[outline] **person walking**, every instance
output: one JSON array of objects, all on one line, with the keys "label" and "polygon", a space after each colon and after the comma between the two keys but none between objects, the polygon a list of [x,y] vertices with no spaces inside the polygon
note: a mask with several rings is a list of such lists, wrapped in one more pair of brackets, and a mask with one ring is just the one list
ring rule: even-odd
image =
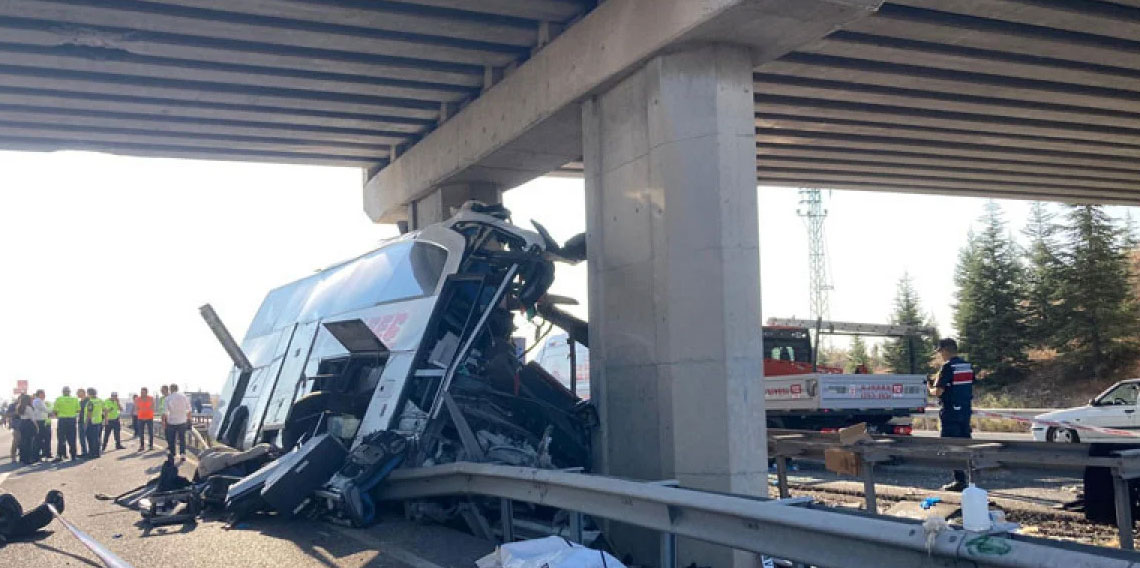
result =
[{"label": "person walking", "polygon": [[163,417],[163,423],[169,448],[170,456],[174,457],[176,445],[178,446],[178,454],[181,459],[185,459],[186,430],[189,426],[192,409],[188,398],[179,392],[177,384],[170,384],[169,389],[169,394],[164,397],[165,406]]},{"label": "person walking", "polygon": [[135,410],[138,420],[138,428],[139,450],[141,453],[144,449],[144,442],[148,441],[145,434],[149,433],[149,449],[153,450],[153,446],[154,430],[153,426],[156,402],[153,397],[149,396],[147,387],[143,387],[140,391],[140,394],[136,401]]},{"label": "person walking", "polygon": [[20,395],[17,407],[18,424],[20,435],[19,460],[26,465],[34,464],[40,459],[37,450],[37,431],[33,398],[25,393]]},{"label": "person walking", "polygon": [[137,438],[139,434],[137,430],[138,426],[136,406],[138,395],[131,393],[125,407],[124,412],[131,420],[132,439]]},{"label": "person walking", "polygon": [[[170,392],[168,385],[160,385],[160,393],[156,400],[156,411],[161,421],[165,416],[165,401]],[[163,420],[163,427],[165,427],[165,423]]]},{"label": "person walking", "polygon": [[51,410],[46,401],[46,392],[42,389],[35,391],[35,396],[32,402],[33,406],[34,419],[36,420],[37,434],[35,451],[41,459],[52,459],[51,444]]},{"label": "person walking", "polygon": [[88,450],[87,458],[96,458],[100,457],[100,440],[105,420],[105,403],[97,397],[97,390],[93,388],[88,388],[86,423],[87,442]]},{"label": "person walking", "polygon": [[109,399],[105,401],[106,420],[105,421],[106,427],[103,433],[101,449],[105,453],[109,439],[113,435],[115,442],[115,449],[125,449],[121,442],[121,432],[120,415],[122,411],[121,404],[118,398],[117,392],[112,392]]},{"label": "person walking", "polygon": [[87,412],[87,394],[85,388],[80,388],[76,391],[80,406],[77,418],[77,435],[79,442],[81,458],[86,458],[89,452],[86,430],[87,424],[86,418]]},{"label": "person walking", "polygon": [[18,451],[21,444],[19,422],[19,414],[17,409],[19,404],[19,398],[17,395],[17,399],[10,403],[6,411],[6,415],[8,419],[8,425],[12,432],[12,440],[10,450],[10,460],[15,463],[18,458]]},{"label": "person walking", "polygon": [[77,422],[80,402],[78,398],[71,396],[69,387],[64,385],[61,395],[54,401],[53,406],[57,416],[57,448],[55,461],[62,461],[69,456],[73,461],[78,459],[76,448]]},{"label": "person walking", "polygon": [[[972,388],[974,373],[972,366],[958,355],[958,345],[954,339],[944,338],[938,342],[937,353],[944,363],[930,392],[940,400],[940,408],[941,438],[971,438]],[[967,486],[967,479],[964,470],[954,470],[952,481],[941,488],[945,491],[963,491]]]}]

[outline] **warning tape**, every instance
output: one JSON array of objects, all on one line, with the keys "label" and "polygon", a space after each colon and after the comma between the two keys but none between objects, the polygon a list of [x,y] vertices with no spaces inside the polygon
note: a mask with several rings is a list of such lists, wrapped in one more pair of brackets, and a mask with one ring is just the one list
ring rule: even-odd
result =
[{"label": "warning tape", "polygon": [[1022,423],[1034,424],[1038,424],[1076,430],[1096,432],[1108,435],[1126,437],[1135,437],[1140,438],[1140,432],[1134,431],[1077,424],[1072,422],[1041,419],[1029,419],[1019,416],[1011,414],[979,410],[973,410],[972,415],[979,416],[997,418],[1011,420]]}]

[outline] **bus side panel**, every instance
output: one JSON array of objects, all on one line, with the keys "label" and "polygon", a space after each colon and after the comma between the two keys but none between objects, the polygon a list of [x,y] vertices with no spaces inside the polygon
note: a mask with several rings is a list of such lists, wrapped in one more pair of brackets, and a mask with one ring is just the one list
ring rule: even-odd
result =
[{"label": "bus side panel", "polygon": [[280,370],[297,325],[286,327],[276,334],[277,341],[273,356],[267,365],[255,370],[256,381],[252,379],[242,403],[249,411],[249,417],[244,435],[239,449],[248,449],[257,443],[260,437],[261,427],[268,405],[271,394],[278,379]]}]

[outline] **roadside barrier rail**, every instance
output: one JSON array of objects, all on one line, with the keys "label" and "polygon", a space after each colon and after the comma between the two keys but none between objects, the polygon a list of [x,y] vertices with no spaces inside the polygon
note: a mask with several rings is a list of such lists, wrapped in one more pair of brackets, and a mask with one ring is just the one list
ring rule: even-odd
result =
[{"label": "roadside barrier rail", "polygon": [[1113,476],[1117,526],[1121,549],[1133,550],[1133,522],[1128,480],[1140,478],[1140,450],[1123,450],[1106,457],[1090,457],[1088,444],[1046,444],[1038,442],[958,439],[950,438],[926,438],[906,436],[876,436],[870,441],[849,445],[842,445],[838,434],[809,431],[769,429],[768,434],[769,456],[776,461],[779,496],[784,497],[790,495],[787,478],[788,460],[792,458],[823,461],[827,449],[838,448],[855,453],[859,457],[864,486],[864,495],[868,511],[876,511],[875,465],[896,458],[942,467],[969,470],[972,480],[983,470],[998,468],[1036,470],[1059,470],[1082,471],[1087,467],[1103,467],[1109,469]]},{"label": "roadside barrier rail", "polygon": [[[503,500],[503,511],[510,511],[511,501],[522,501],[613,520],[661,532],[820,567],[875,566],[885,568],[911,568],[918,566],[966,565],[987,568],[1077,568],[1081,567],[1134,568],[1140,564],[1140,553],[1016,535],[1001,536],[944,528],[928,534],[920,522],[867,513],[833,509],[798,500],[779,500],[701,491],[571,472],[471,463],[456,463],[439,466],[394,471],[381,487],[380,497],[391,501],[462,495],[498,497]],[[508,515],[502,533],[510,535]]]}]

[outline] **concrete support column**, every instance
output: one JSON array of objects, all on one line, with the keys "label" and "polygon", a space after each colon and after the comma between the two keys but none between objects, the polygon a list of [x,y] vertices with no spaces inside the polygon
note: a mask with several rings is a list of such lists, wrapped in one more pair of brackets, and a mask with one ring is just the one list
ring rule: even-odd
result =
[{"label": "concrete support column", "polygon": [[411,230],[419,229],[431,224],[440,222],[451,217],[453,209],[457,209],[469,200],[477,200],[488,204],[501,202],[501,193],[498,187],[488,182],[471,182],[465,183],[450,184],[438,187],[426,196],[411,202],[408,206],[408,223]]},{"label": "concrete support column", "polygon": [[[583,121],[589,263],[591,387],[603,424],[597,459],[601,469],[608,474],[651,480],[675,478],[685,487],[759,495],[766,495],[767,464],[763,405],[757,200],[752,65],[747,49],[725,45],[707,45],[653,58],[638,71],[583,105]],[[754,558],[681,541],[678,564],[725,566],[752,562]],[[631,530],[614,531],[619,546],[635,554],[637,563],[656,563],[656,541]]]}]

